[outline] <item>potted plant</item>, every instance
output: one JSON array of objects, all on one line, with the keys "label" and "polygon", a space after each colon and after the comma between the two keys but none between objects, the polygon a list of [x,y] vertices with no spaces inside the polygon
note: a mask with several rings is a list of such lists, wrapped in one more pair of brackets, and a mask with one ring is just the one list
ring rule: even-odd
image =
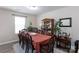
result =
[{"label": "potted plant", "polygon": [[28,31],[32,31],[32,22],[30,22],[30,24],[28,28]]},{"label": "potted plant", "polygon": [[62,24],[62,22],[58,21],[55,23],[54,29],[54,33],[55,35],[59,35],[61,32],[61,27],[60,29],[59,24]]}]

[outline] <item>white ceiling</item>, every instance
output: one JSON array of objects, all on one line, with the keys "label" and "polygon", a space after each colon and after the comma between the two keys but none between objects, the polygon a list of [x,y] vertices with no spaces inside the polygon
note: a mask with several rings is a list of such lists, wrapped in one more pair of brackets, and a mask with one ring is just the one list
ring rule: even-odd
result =
[{"label": "white ceiling", "polygon": [[30,14],[34,15],[38,15],[43,13],[51,11],[62,8],[67,7],[65,6],[38,6],[38,9],[36,10],[31,10],[29,9],[25,6],[0,6],[0,8],[8,9],[9,10],[18,12]]}]

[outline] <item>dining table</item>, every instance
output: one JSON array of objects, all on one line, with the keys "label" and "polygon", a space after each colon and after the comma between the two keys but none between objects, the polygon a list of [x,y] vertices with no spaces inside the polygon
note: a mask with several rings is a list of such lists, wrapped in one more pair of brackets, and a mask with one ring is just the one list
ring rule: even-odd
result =
[{"label": "dining table", "polygon": [[37,33],[35,35],[31,35],[32,37],[33,45],[36,51],[36,53],[40,53],[40,48],[41,50],[40,44],[42,44],[49,41],[51,37],[51,36],[46,35]]}]

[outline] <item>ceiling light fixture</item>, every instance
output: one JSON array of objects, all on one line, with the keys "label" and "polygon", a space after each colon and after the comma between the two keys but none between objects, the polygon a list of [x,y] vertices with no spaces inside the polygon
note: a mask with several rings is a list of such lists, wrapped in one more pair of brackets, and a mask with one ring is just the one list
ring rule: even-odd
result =
[{"label": "ceiling light fixture", "polygon": [[26,8],[33,10],[37,10],[39,8],[36,6],[29,6]]}]

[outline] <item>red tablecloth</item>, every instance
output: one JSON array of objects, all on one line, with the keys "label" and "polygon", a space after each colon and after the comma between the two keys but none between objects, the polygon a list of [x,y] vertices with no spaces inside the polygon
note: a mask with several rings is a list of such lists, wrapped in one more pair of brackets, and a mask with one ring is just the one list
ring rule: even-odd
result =
[{"label": "red tablecloth", "polygon": [[35,34],[37,35],[32,35],[33,44],[36,51],[38,54],[40,51],[40,44],[45,42],[49,40],[51,37],[51,36],[39,34]]}]

